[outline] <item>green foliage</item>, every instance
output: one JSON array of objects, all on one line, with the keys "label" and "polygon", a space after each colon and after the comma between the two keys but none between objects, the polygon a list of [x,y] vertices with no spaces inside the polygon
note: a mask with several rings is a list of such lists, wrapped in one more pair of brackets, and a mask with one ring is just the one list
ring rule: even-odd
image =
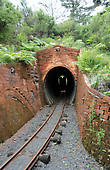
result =
[{"label": "green foliage", "polygon": [[110,96],[110,91],[109,93],[110,85],[110,59],[109,55],[102,53],[98,50],[96,50],[100,47],[96,48],[98,47],[94,48],[88,48],[90,49],[84,48],[82,51],[79,57],[78,58],[78,64],[80,69],[87,74],[88,74],[88,76],[90,80],[91,86],[100,92],[105,94],[106,95]]},{"label": "green foliage", "polygon": [[97,140],[97,144],[100,145],[101,143],[102,138],[104,138],[105,134],[105,130],[101,128],[100,128],[97,130],[95,130],[95,122],[97,117],[96,114],[96,109],[94,109],[94,101],[91,106],[91,110],[89,114],[89,130],[93,132],[91,133],[95,133],[96,135]]},{"label": "green foliage", "polygon": [[32,10],[31,7],[28,7],[27,2],[26,0],[20,0],[21,7],[20,10],[23,16],[23,19],[24,23],[27,23],[25,24],[31,28],[32,25],[34,25],[34,15]]},{"label": "green foliage", "polygon": [[65,35],[70,35],[74,34],[74,32],[76,28],[76,23],[73,19],[69,19],[67,20],[62,23],[57,24],[54,26],[55,30],[54,33],[56,36],[60,36],[63,37]]},{"label": "green foliage", "polygon": [[91,131],[94,131],[94,120],[96,116],[96,112],[94,108],[89,114],[89,118],[90,128]]},{"label": "green foliage", "polygon": [[28,40],[27,41],[27,37],[25,33],[26,32],[22,33],[22,32],[18,34],[17,37],[17,43],[18,45],[22,45],[22,43],[26,43]]},{"label": "green foliage", "polygon": [[37,11],[36,10],[34,17],[34,22],[33,31],[33,35],[41,38],[42,37],[47,36],[47,37],[51,34],[52,34],[54,23],[54,18],[46,14],[43,14],[45,13],[41,10]]},{"label": "green foliage", "polygon": [[93,156],[97,162],[98,162],[106,169],[110,169],[110,146],[108,141],[110,141],[109,128],[110,121],[107,121],[105,124],[105,121],[100,120],[100,118],[96,116],[96,117],[93,122],[94,124],[94,129],[91,130],[90,125],[88,122],[88,119],[86,119],[86,123],[84,127],[83,140],[83,144],[84,146],[91,156]]},{"label": "green foliage", "polygon": [[98,74],[99,75],[95,75],[91,77],[91,87],[96,88],[98,87],[100,79],[100,75]]},{"label": "green foliage", "polygon": [[107,7],[104,12],[98,14],[90,19],[89,20],[88,24],[87,24],[80,26],[80,36],[83,41],[88,45],[92,45],[92,47],[94,47],[98,45],[100,49],[100,50],[104,51],[105,50],[109,50],[110,48],[110,7]]},{"label": "green foliage", "polygon": [[83,2],[83,7],[82,4],[81,0],[68,0],[70,1],[66,0],[61,0],[62,4],[62,6],[67,7],[65,8],[70,9],[71,14],[69,15],[77,21],[77,22],[82,23],[83,23],[83,24],[87,22],[87,19],[89,15],[88,9],[89,8],[85,6],[86,4],[87,3]]},{"label": "green foliage", "polygon": [[54,39],[49,37],[47,39],[46,37],[42,39],[44,43],[45,42],[46,43],[46,47],[53,46],[58,44],[58,41],[61,41],[61,38],[59,37],[54,37]]},{"label": "green foliage", "polygon": [[77,49],[84,48],[85,47],[85,43],[81,40],[79,39],[74,42],[74,47],[79,48]]},{"label": "green foliage", "polygon": [[105,134],[105,130],[101,128],[100,127],[99,131],[96,132],[97,140],[97,144],[100,145],[101,143],[102,138],[104,138]]},{"label": "green foliage", "polygon": [[104,91],[104,94],[110,97],[110,91],[106,91],[105,93]]},{"label": "green foliage", "polygon": [[36,62],[36,58],[34,56],[35,53],[27,51],[24,50],[23,52],[23,50],[21,51],[15,55],[14,54],[15,59],[14,57],[14,62],[17,62],[22,61],[26,63],[26,64],[30,64],[33,65],[33,62]]},{"label": "green foliage", "polygon": [[71,35],[69,36],[65,36],[61,39],[60,40],[61,43],[59,44],[67,47],[74,47],[74,39]]},{"label": "green foliage", "polygon": [[8,47],[4,47],[4,46],[0,44],[0,63],[9,63],[23,61],[27,64],[31,64],[31,66],[33,62],[36,62],[36,60],[34,56],[33,57],[34,53],[32,52],[26,51],[24,50],[17,52],[14,51],[14,47],[12,46],[10,47],[6,46]]},{"label": "green foliage", "polygon": [[78,58],[79,66],[81,70],[87,73],[93,73],[99,70],[99,68],[102,69],[105,63],[104,61],[103,63],[104,58],[105,57],[96,50],[94,49],[86,49],[86,48],[82,50],[81,54]]},{"label": "green foliage", "polygon": [[17,24],[21,18],[21,13],[16,9],[15,8],[12,4],[12,3],[9,2],[5,0],[2,0],[2,3],[0,7],[0,40],[1,42],[5,42],[12,41],[14,37]]},{"label": "green foliage", "polygon": [[109,0],[93,0],[93,3],[96,5],[94,6],[105,5],[107,6],[105,7],[110,6],[110,4]]}]

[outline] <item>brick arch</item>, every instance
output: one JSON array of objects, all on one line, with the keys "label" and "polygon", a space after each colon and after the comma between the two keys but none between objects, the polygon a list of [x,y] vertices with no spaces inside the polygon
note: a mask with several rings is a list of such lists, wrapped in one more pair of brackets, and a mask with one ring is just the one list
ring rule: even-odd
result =
[{"label": "brick arch", "polygon": [[45,77],[49,70],[50,70],[55,67],[60,66],[64,67],[71,71],[75,78],[76,81],[77,79],[78,75],[77,58],[78,54],[79,56],[80,50],[76,49],[70,48],[59,46],[56,46],[46,49],[38,51],[35,57],[37,58],[39,68],[42,82],[43,82]]},{"label": "brick arch", "polygon": [[70,71],[71,73],[71,75],[72,73],[75,79],[76,80],[77,80],[77,76],[76,76],[78,73],[78,69],[76,65],[76,68],[74,70],[68,66],[66,65],[65,67],[65,65],[61,63],[62,64],[50,65],[49,65],[44,75],[42,75],[42,80],[44,84],[44,80],[49,71],[55,68],[56,67],[63,67]]},{"label": "brick arch", "polygon": [[[49,71],[56,67],[63,67],[72,73],[72,74],[74,78],[76,82],[77,81],[78,73],[77,61],[77,57],[79,54],[80,50],[75,49],[71,48],[63,47],[58,45],[47,49],[46,49],[38,51],[36,55],[37,60],[40,74],[40,78],[43,85],[44,87],[44,82],[45,78]],[[41,96],[44,96],[44,90],[46,89],[42,89],[43,92],[42,92]]]},{"label": "brick arch", "polygon": [[[74,100],[76,91],[76,81],[74,76],[70,70],[65,67],[60,65],[61,66],[56,66],[51,68],[47,73],[44,79],[44,83],[43,84],[44,88],[44,92],[45,98],[48,104],[52,104],[56,102],[58,100],[65,98],[67,99],[68,103],[70,103]],[[63,75],[63,78],[60,77],[61,76]],[[59,82],[58,80],[60,78]]]}]

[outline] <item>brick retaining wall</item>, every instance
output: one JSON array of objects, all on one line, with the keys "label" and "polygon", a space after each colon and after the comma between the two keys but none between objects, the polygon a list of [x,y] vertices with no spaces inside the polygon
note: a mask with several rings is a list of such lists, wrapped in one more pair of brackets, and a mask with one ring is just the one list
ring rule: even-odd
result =
[{"label": "brick retaining wall", "polygon": [[24,63],[15,63],[13,64],[0,64],[0,141],[2,141],[6,139],[12,135],[32,117],[36,113],[38,109],[41,105],[39,89],[39,76],[38,71],[36,66],[31,66],[27,65]]},{"label": "brick retaining wall", "polygon": [[77,87],[76,97],[75,101],[75,105],[78,117],[80,132],[81,137],[84,129],[85,119],[89,114],[92,108],[96,110],[96,114],[101,120],[106,121],[110,120],[110,97],[104,95],[95,90],[96,89],[91,88],[88,80],[86,76],[80,71],[78,76]]}]

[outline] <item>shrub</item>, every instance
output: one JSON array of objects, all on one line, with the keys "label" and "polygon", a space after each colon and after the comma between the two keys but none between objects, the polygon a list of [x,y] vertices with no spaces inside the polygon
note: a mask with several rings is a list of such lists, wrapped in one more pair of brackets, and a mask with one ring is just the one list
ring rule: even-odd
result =
[{"label": "shrub", "polygon": [[22,50],[18,52],[14,52],[14,47],[10,46],[12,47],[7,47],[7,48],[3,46],[0,44],[0,63],[9,63],[23,61],[27,64],[31,64],[32,66],[33,60],[35,63],[36,59],[33,55],[34,55],[34,53],[29,51],[23,50]]},{"label": "shrub", "polygon": [[96,72],[97,71],[101,70],[105,65],[108,65],[108,57],[107,57],[103,54],[99,53],[96,49],[88,49],[84,48],[81,53],[81,54],[78,58],[79,68],[86,73],[92,74]]}]

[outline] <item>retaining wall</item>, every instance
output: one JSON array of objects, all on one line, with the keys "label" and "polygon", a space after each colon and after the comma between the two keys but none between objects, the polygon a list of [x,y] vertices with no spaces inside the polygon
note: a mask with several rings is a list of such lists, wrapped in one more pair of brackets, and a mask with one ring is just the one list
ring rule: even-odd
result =
[{"label": "retaining wall", "polygon": [[15,63],[13,64],[1,64],[0,67],[0,140],[1,142],[6,139],[12,135],[32,117],[37,111],[42,104],[40,100],[40,93],[39,74],[36,66],[31,66],[27,65],[24,63]]},{"label": "retaining wall", "polygon": [[96,89],[91,88],[88,80],[86,76],[80,70],[79,72],[77,84],[77,90],[76,94],[75,105],[77,113],[79,124],[81,138],[84,130],[85,120],[87,116],[89,116],[90,111],[94,109],[96,110],[96,114],[102,121],[106,121],[110,120],[110,97],[104,95],[95,90]]}]

